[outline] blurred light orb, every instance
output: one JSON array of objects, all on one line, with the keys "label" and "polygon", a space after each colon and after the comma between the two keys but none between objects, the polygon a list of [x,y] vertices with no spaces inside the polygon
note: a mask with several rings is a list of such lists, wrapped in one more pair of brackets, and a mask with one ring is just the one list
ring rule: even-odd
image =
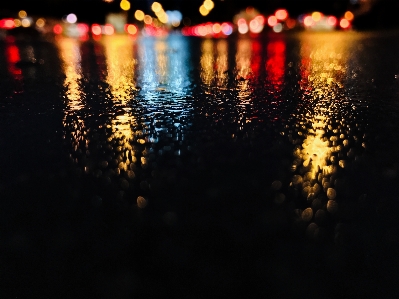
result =
[{"label": "blurred light orb", "polygon": [[145,15],[144,18],[144,23],[148,25],[151,24],[152,24],[152,17],[149,15]]},{"label": "blurred light orb", "polygon": [[307,16],[303,19],[305,20],[303,21],[305,26],[309,27],[313,25],[314,25],[314,21],[312,17],[313,16]]},{"label": "blurred light orb", "polygon": [[53,32],[56,34],[61,34],[63,31],[63,29],[61,25],[60,24],[56,24],[53,28]]},{"label": "blurred light orb", "polygon": [[313,12],[311,16],[314,22],[317,22],[321,20],[322,16],[323,15],[319,12]]},{"label": "blurred light orb", "polygon": [[221,28],[222,26],[222,31],[226,36],[227,34],[227,36],[232,34],[233,30],[233,28],[230,24],[226,23],[222,23]]},{"label": "blurred light orb", "polygon": [[347,13],[346,11],[344,15],[345,19],[347,19],[348,21],[352,21],[354,19],[354,15],[351,11],[347,11]]},{"label": "blurred light orb", "polygon": [[279,33],[283,30],[283,25],[281,23],[277,23],[274,27],[273,25],[273,30],[274,32]]},{"label": "blurred light orb", "polygon": [[122,0],[120,3],[120,8],[125,11],[129,10],[131,6],[129,1],[125,0]]},{"label": "blurred light orb", "polygon": [[131,35],[135,35],[138,31],[137,27],[134,25],[132,24],[130,24],[126,26],[126,32]]},{"label": "blurred light orb", "polygon": [[346,19],[341,19],[340,23],[340,27],[343,29],[346,29],[350,27],[350,22]]},{"label": "blurred light orb", "polygon": [[29,27],[31,24],[30,20],[26,18],[24,19],[23,19],[21,23],[23,27]]},{"label": "blurred light orb", "polygon": [[274,27],[277,23],[278,21],[276,17],[274,16],[270,16],[268,19],[268,24],[270,27]]},{"label": "blurred light orb", "polygon": [[287,10],[283,9],[280,9],[276,11],[275,14],[276,18],[279,20],[283,20],[287,19],[288,15],[288,14]]},{"label": "blurred light orb", "polygon": [[156,13],[161,11],[162,9],[163,11],[162,5],[158,2],[153,2],[152,6],[151,4],[151,9]]},{"label": "blurred light orb", "polygon": [[22,24],[21,20],[17,19],[15,19],[14,22],[14,26],[16,27],[20,27]]},{"label": "blurred light orb", "polygon": [[141,10],[136,10],[135,15],[134,13],[135,18],[139,21],[143,21],[145,16],[144,12]]},{"label": "blurred light orb", "polygon": [[110,24],[106,24],[104,27],[104,32],[106,35],[110,35],[114,34],[114,30],[115,31],[113,26]]},{"label": "blurred light orb", "polygon": [[92,27],[92,29],[91,30],[94,35],[101,35],[102,31],[101,26],[97,24],[93,24]]},{"label": "blurred light orb", "polygon": [[238,27],[238,32],[241,34],[246,34],[249,30],[249,28],[247,24],[246,23],[239,26]]},{"label": "blurred light orb", "polygon": [[66,20],[68,23],[73,24],[77,22],[77,16],[73,13],[71,13],[67,15]]},{"label": "blurred light orb", "polygon": [[329,18],[328,16],[327,23],[331,26],[335,26],[337,24],[337,20],[336,17],[332,16],[330,16]]},{"label": "blurred light orb", "polygon": [[218,23],[215,23],[212,27],[213,31],[215,34],[219,34],[222,30],[222,26]]},{"label": "blurred light orb", "polygon": [[23,10],[19,11],[18,14],[19,18],[26,18],[27,16],[27,12]]},{"label": "blurred light orb", "polygon": [[203,4],[205,8],[209,11],[213,9],[214,7],[214,2],[211,0],[205,0]]},{"label": "blurred light orb", "polygon": [[45,20],[43,18],[39,18],[38,20],[37,18],[36,25],[36,26],[40,28],[44,27],[45,23]]},{"label": "blurred light orb", "polygon": [[200,14],[203,16],[205,16],[209,14],[209,9],[208,11],[204,5],[201,5],[199,9]]}]

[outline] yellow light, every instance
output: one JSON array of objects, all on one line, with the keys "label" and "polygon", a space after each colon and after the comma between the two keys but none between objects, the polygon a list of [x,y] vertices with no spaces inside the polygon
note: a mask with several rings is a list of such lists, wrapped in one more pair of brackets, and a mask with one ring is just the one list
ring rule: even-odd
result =
[{"label": "yellow light", "polygon": [[319,12],[314,12],[313,11],[312,16],[313,21],[317,22],[321,20],[322,14]]},{"label": "yellow light", "polygon": [[122,0],[120,3],[120,5],[121,9],[126,11],[130,9],[131,6],[129,1],[125,0]]},{"label": "yellow light", "polygon": [[135,15],[134,15],[137,20],[139,21],[143,21],[145,16],[144,12],[140,10],[136,10]]},{"label": "yellow light", "polygon": [[39,18],[36,22],[36,25],[41,28],[42,27],[45,25],[45,20],[43,18]]},{"label": "yellow light", "polygon": [[14,26],[16,27],[20,27],[22,24],[21,20],[17,19],[15,19],[14,22]]},{"label": "yellow light", "polygon": [[23,27],[29,27],[31,24],[29,20],[30,19],[23,19],[22,22],[21,21]]},{"label": "yellow light", "polygon": [[205,0],[203,4],[204,7],[209,11],[213,9],[214,8],[214,4],[212,0]]},{"label": "yellow light", "polygon": [[159,21],[165,24],[168,22],[168,17],[166,13],[163,14],[158,16]]},{"label": "yellow light", "polygon": [[204,5],[201,5],[199,9],[200,14],[203,16],[205,16],[209,14],[209,9],[208,11]]},{"label": "yellow light", "polygon": [[144,19],[144,23],[148,25],[152,23],[152,17],[149,15],[145,15]]},{"label": "yellow light", "polygon": [[162,10],[162,7],[160,3],[156,2],[154,2],[151,7],[152,10],[156,13]]},{"label": "yellow light", "polygon": [[354,14],[352,12],[349,11],[345,12],[345,16],[344,14],[345,19],[349,20],[347,21],[352,21],[354,18]]},{"label": "yellow light", "polygon": [[27,16],[27,12],[23,10],[19,11],[18,14],[19,18],[26,18]]},{"label": "yellow light", "polygon": [[136,34],[137,32],[137,27],[135,25],[131,24],[129,26],[128,24],[127,31],[128,33],[132,35]]}]

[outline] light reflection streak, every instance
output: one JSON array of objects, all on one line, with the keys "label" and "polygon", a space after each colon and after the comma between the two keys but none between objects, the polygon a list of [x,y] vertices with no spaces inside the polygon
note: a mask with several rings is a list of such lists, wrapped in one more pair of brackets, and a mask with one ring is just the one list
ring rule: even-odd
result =
[{"label": "light reflection streak", "polygon": [[20,53],[18,48],[14,40],[6,39],[5,47],[5,51],[7,62],[7,67],[8,71],[15,81],[17,83],[16,90],[18,92],[22,90],[22,86],[21,86],[23,78],[22,70],[16,65],[20,60]]},{"label": "light reflection streak", "polygon": [[[311,222],[318,209],[325,209],[329,212],[335,212],[327,206],[336,206],[335,201],[336,194],[335,185],[335,178],[339,167],[344,167],[348,148],[347,132],[350,125],[342,116],[346,108],[342,100],[345,96],[344,80],[347,71],[346,66],[348,62],[350,51],[350,42],[344,39],[338,34],[321,35],[321,34],[316,36],[302,35],[300,75],[301,73],[300,86],[303,96],[302,101],[298,107],[298,117],[296,121],[296,130],[299,138],[303,140],[301,146],[297,147],[294,153],[296,158],[293,164],[294,176],[291,184],[302,190],[302,194],[307,198],[308,203],[314,210],[312,214],[302,212],[302,221]],[[317,224],[311,223],[307,229],[312,233],[317,233]],[[317,204],[324,198],[331,201],[321,204]]]},{"label": "light reflection streak", "polygon": [[204,39],[201,45],[201,50],[202,54],[200,59],[201,73],[201,77],[203,84],[207,86],[211,86],[213,82],[214,78],[214,62],[215,64],[214,57],[214,43],[213,41],[209,39]]}]

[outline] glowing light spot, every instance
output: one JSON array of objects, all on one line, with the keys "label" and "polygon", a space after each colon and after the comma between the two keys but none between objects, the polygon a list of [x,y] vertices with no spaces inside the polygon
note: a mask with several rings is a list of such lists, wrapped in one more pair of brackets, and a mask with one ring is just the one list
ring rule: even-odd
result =
[{"label": "glowing light spot", "polygon": [[135,14],[134,15],[135,18],[139,21],[143,21],[145,16],[144,12],[141,10],[136,10]]},{"label": "glowing light spot", "polygon": [[155,2],[151,5],[151,9],[156,13],[161,11],[162,10],[163,10],[162,6],[159,2]]},{"label": "glowing light spot", "polygon": [[280,33],[283,29],[283,25],[280,23],[279,23],[274,26],[273,27],[273,31],[277,33]]},{"label": "glowing light spot", "polygon": [[203,4],[205,8],[209,11],[210,11],[214,8],[214,4],[212,0],[205,0]]},{"label": "glowing light spot", "polygon": [[18,14],[19,18],[26,18],[27,16],[27,12],[23,10],[19,11]]},{"label": "glowing light spot", "polygon": [[348,21],[352,21],[354,19],[354,15],[351,11],[347,11],[347,13],[346,11],[344,15],[345,19],[347,19]]},{"label": "glowing light spot", "polygon": [[77,16],[75,14],[71,13],[72,14],[68,14],[66,18],[66,21],[71,24],[73,24],[77,22]]},{"label": "glowing light spot", "polygon": [[92,31],[93,34],[99,36],[97,35],[101,35],[102,31],[101,26],[97,24],[93,24],[92,27],[91,31]]},{"label": "glowing light spot", "polygon": [[328,16],[327,23],[331,26],[335,26],[337,24],[337,20],[336,17],[332,16],[330,16],[329,18]]},{"label": "glowing light spot", "polygon": [[201,5],[199,9],[200,14],[203,16],[205,16],[209,14],[209,9],[208,11],[204,5]]},{"label": "glowing light spot", "polygon": [[22,22],[21,21],[23,27],[28,27],[32,24],[31,23],[29,19],[23,19]]},{"label": "glowing light spot", "polygon": [[15,19],[14,22],[14,26],[16,27],[20,27],[22,24],[21,20],[17,19]]},{"label": "glowing light spot", "polygon": [[135,25],[131,24],[130,24],[126,26],[126,30],[128,34],[135,35],[138,31],[137,27]]},{"label": "glowing light spot", "polygon": [[249,30],[249,28],[247,24],[246,23],[238,27],[238,32],[241,34],[246,34]]},{"label": "glowing light spot", "polygon": [[275,14],[276,18],[279,20],[283,20],[287,19],[288,15],[288,14],[287,10],[283,9],[280,9],[276,11]]},{"label": "glowing light spot", "polygon": [[323,15],[319,12],[313,12],[311,16],[314,22],[317,22],[321,20],[322,16]]},{"label": "glowing light spot", "polygon": [[303,221],[307,222],[311,221],[313,216],[313,212],[312,208],[308,208],[306,209],[301,213],[301,217]]},{"label": "glowing light spot", "polygon": [[39,18],[36,22],[36,26],[40,27],[40,28],[44,27],[45,23],[45,20],[43,18]]},{"label": "glowing light spot", "polygon": [[268,19],[268,24],[271,28],[272,27],[276,25],[278,21],[276,17],[274,16],[270,16]]},{"label": "glowing light spot", "polygon": [[350,27],[350,22],[346,19],[341,19],[340,23],[340,27],[343,29],[346,29]]},{"label": "glowing light spot", "polygon": [[115,31],[113,26],[109,24],[106,24],[104,27],[104,32],[106,35],[110,35],[114,34],[114,30]]},{"label": "glowing light spot", "polygon": [[60,24],[56,24],[53,28],[53,32],[58,35],[59,33],[60,35],[63,31],[63,29],[61,25]]},{"label": "glowing light spot", "polygon": [[222,23],[222,32],[226,35],[231,35],[233,31],[233,27],[230,24],[226,23]]},{"label": "glowing light spot", "polygon": [[145,208],[147,205],[147,201],[144,197],[140,196],[138,196],[137,200],[137,204],[139,208]]},{"label": "glowing light spot", "polygon": [[222,30],[222,26],[218,23],[215,23],[212,27],[213,31],[215,34],[219,34]]},{"label": "glowing light spot", "polygon": [[151,24],[152,24],[153,21],[151,16],[149,15],[145,15],[144,19],[144,23],[148,25]]},{"label": "glowing light spot", "polygon": [[306,27],[310,27],[310,26],[314,25],[314,21],[312,17],[313,16],[306,16],[304,19],[304,24]]},{"label": "glowing light spot", "polygon": [[336,192],[335,189],[331,188],[328,188],[327,191],[327,197],[332,200],[333,198],[334,200],[336,196]]},{"label": "glowing light spot", "polygon": [[120,8],[125,11],[129,10],[131,6],[130,2],[126,0],[122,0],[120,3]]}]

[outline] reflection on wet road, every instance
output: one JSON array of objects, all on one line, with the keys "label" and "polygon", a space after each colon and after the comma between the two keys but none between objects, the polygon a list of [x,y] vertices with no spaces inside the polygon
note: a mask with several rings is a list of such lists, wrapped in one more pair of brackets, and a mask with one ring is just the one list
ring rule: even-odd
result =
[{"label": "reflection on wet road", "polygon": [[[87,296],[114,295],[121,299],[143,294],[156,297],[166,292],[188,298],[199,295],[232,296],[238,292],[258,296],[270,294],[285,298],[352,298],[368,294],[379,295],[382,288],[393,292],[392,283],[396,276],[398,224],[395,212],[399,207],[396,194],[399,167],[398,138],[393,132],[399,129],[397,98],[399,90],[396,56],[399,45],[390,43],[392,36],[374,36],[363,33],[321,33],[273,34],[260,38],[193,39],[174,34],[163,38],[147,37],[108,36],[98,40],[81,40],[63,37],[50,42],[29,43],[8,39],[0,43],[0,117],[1,166],[0,191],[4,205],[1,216],[13,229],[2,237],[5,253],[10,261],[31,272],[36,268],[50,287],[45,295],[53,295],[73,284]],[[14,270],[8,280],[14,296],[24,295],[18,277],[20,271]],[[41,283],[31,277],[26,283],[41,295]],[[374,59],[381,50],[385,52],[379,64]],[[31,194],[38,194],[39,200],[31,201]]]}]

